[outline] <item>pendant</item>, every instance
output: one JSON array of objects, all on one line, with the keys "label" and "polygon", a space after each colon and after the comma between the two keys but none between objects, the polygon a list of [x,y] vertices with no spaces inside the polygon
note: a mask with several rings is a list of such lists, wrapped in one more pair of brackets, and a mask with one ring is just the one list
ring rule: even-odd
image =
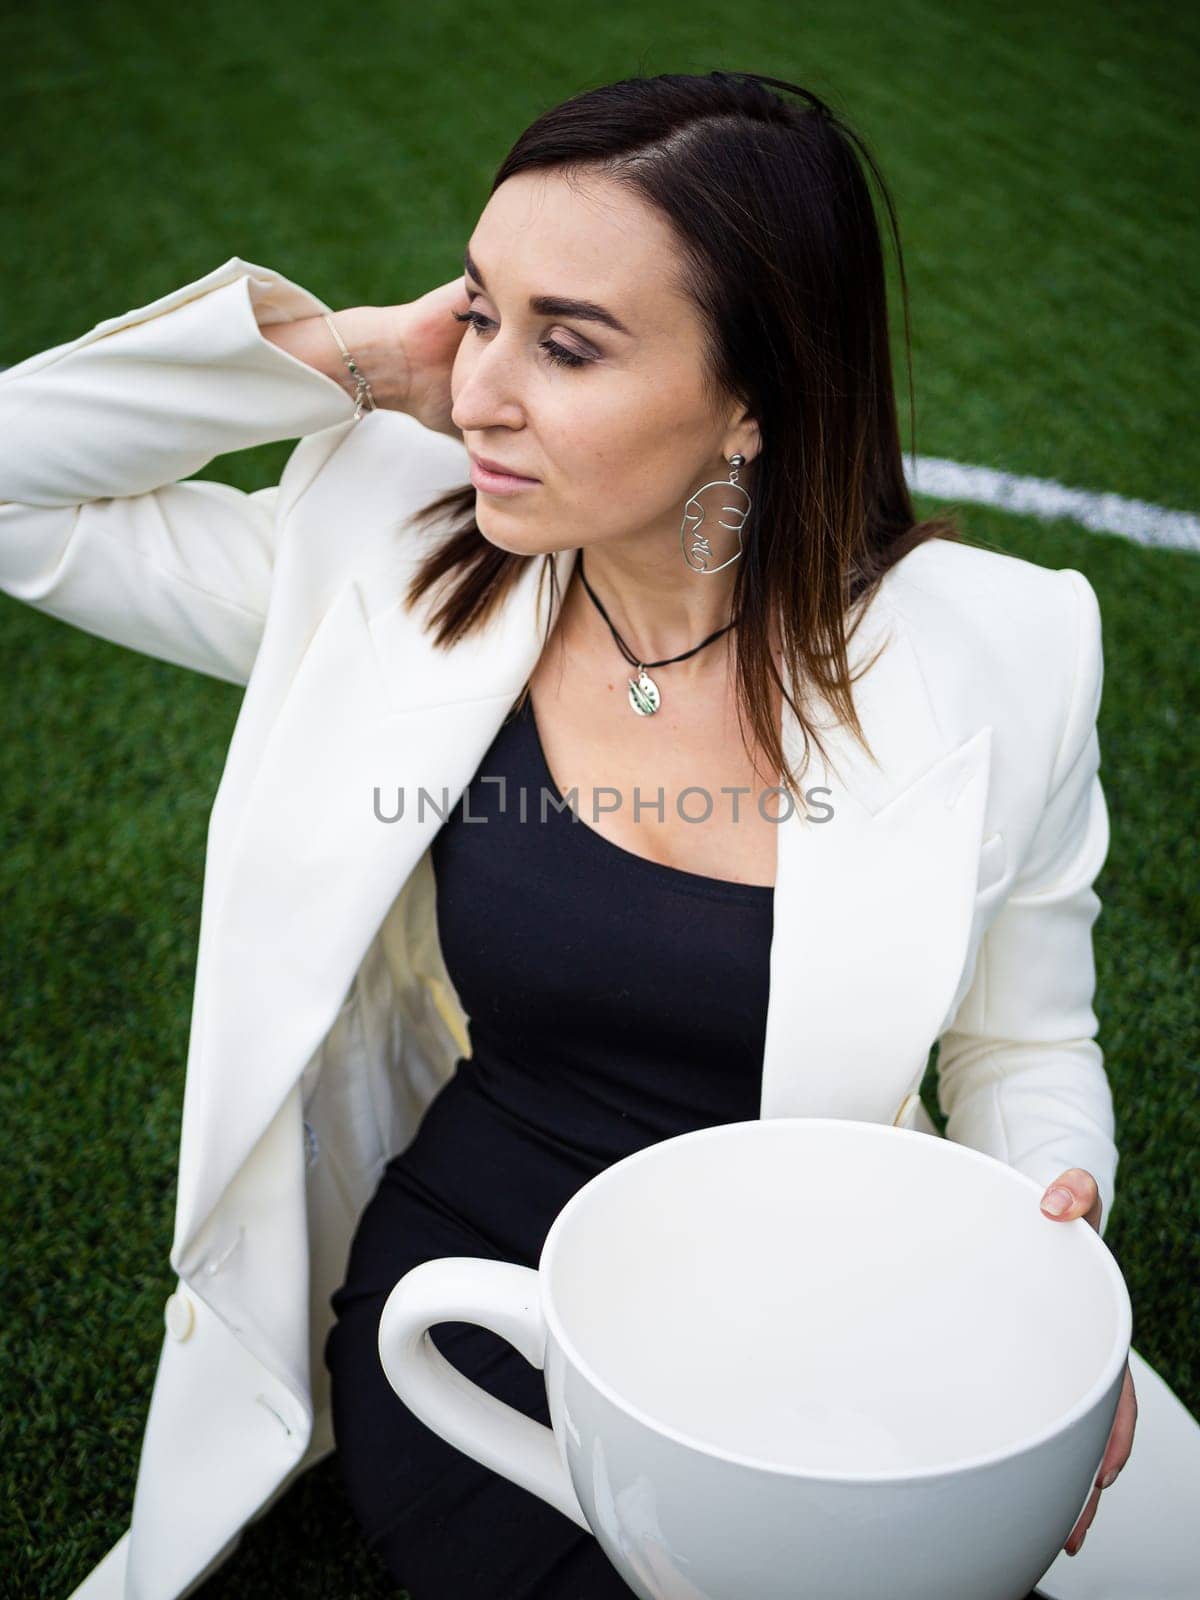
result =
[{"label": "pendant", "polygon": [[639,672],[638,679],[628,679],[630,704],[637,714],[645,716],[653,714],[659,709],[661,698],[658,687],[643,668]]}]

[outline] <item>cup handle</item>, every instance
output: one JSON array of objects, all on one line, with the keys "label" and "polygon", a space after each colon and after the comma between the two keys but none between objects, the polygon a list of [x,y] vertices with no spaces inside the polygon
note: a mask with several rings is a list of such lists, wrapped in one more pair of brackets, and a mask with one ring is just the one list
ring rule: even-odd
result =
[{"label": "cup handle", "polygon": [[517,1264],[472,1257],[444,1257],[421,1262],[403,1275],[390,1292],[380,1319],[378,1341],[380,1359],[388,1381],[407,1406],[434,1431],[465,1454],[550,1503],[588,1533],[593,1531],[584,1516],[552,1429],[508,1405],[465,1376],[439,1350],[428,1335],[429,1327],[445,1321],[464,1321],[487,1328],[509,1342],[535,1367],[544,1371],[547,1331],[540,1307],[538,1271]]}]

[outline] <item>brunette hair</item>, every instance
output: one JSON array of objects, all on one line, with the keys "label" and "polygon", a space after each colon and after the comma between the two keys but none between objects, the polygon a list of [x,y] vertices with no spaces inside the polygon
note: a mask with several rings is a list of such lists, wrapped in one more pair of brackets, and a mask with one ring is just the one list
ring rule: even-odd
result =
[{"label": "brunette hair", "polygon": [[[629,78],[581,93],[542,113],[520,136],[495,174],[491,192],[517,173],[556,168],[568,176],[596,173],[625,186],[666,216],[680,244],[680,285],[694,302],[704,327],[704,380],[711,398],[736,397],[759,423],[762,450],[748,466],[753,492],[733,593],[739,725],[747,715],[756,743],[798,801],[798,776],[789,770],[771,708],[771,683],[788,698],[803,734],[806,768],[810,739],[826,754],[803,703],[814,687],[873,758],[853,704],[847,646],[883,574],[928,538],[961,538],[952,513],[917,522],[905,478],[895,403],[881,239],[859,151],[885,199],[899,267],[915,450],[908,292],[893,200],[866,144],[816,95],[791,83],[745,71]],[[486,622],[531,560],[540,559],[556,598],[554,558],[502,552],[482,535],[474,518],[475,489],[469,484],[444,494],[416,515],[424,523],[451,516],[458,525],[422,562],[407,591],[408,606],[445,577],[448,592],[430,618],[436,644],[447,647]],[[795,699],[775,669],[768,623],[774,614]]]}]

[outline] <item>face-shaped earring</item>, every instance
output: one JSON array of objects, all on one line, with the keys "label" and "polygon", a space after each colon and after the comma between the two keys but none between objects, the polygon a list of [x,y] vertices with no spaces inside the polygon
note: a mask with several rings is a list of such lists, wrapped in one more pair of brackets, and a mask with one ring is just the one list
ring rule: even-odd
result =
[{"label": "face-shaped earring", "polygon": [[[739,470],[745,463],[744,455],[736,452],[730,459],[730,472],[728,481],[715,480],[701,487],[687,500],[681,525],[681,545],[686,563],[694,571],[711,574],[723,570],[742,554],[741,531],[752,504],[749,494],[738,482]],[[700,498],[706,491],[715,489],[722,492],[718,508],[722,514],[718,519],[719,526],[738,535],[738,546],[733,555],[718,565],[712,565],[713,555],[708,538],[700,531],[705,519],[705,508]]]}]

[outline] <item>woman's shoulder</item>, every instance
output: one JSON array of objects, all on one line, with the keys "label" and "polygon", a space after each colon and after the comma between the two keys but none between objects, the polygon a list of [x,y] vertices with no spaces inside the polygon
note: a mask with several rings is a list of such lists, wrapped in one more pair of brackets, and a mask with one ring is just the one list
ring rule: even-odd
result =
[{"label": "woman's shoulder", "polygon": [[1071,595],[1071,585],[1066,575],[1074,569],[1059,569],[964,539],[931,538],[918,545],[893,569],[897,591],[915,602],[927,597],[946,605],[981,617],[1017,607],[1035,612],[1059,609]]},{"label": "woman's shoulder", "polygon": [[387,515],[392,522],[399,522],[452,488],[468,487],[470,464],[465,446],[458,439],[429,429],[407,413],[381,409],[301,439],[291,451],[282,487],[290,489],[289,504],[298,501],[302,492],[306,500],[346,505]]},{"label": "woman's shoulder", "polygon": [[928,540],[911,551],[890,574],[889,599],[919,649],[1013,669],[1023,660],[1052,665],[1061,654],[1065,666],[1073,663],[1077,650],[1081,609],[1098,621],[1098,603],[1086,576],[1074,569],[1052,567],[985,546],[941,538]]},{"label": "woman's shoulder", "polygon": [[289,554],[287,581],[301,581],[307,593],[318,588],[330,598],[348,577],[369,581],[376,568],[410,567],[429,547],[432,534],[418,519],[418,514],[449,491],[470,486],[468,453],[460,441],[429,429],[404,412],[379,410],[301,439],[290,454],[279,487],[277,514],[281,521],[280,542]]},{"label": "woman's shoulder", "polygon": [[993,725],[999,746],[1032,752],[1044,743],[1051,759],[1075,703],[1095,710],[1103,671],[1099,605],[1088,579],[1075,569],[1051,567],[966,541],[934,539],[915,548],[896,568],[888,599],[902,626],[942,725],[964,737],[984,723]]}]

